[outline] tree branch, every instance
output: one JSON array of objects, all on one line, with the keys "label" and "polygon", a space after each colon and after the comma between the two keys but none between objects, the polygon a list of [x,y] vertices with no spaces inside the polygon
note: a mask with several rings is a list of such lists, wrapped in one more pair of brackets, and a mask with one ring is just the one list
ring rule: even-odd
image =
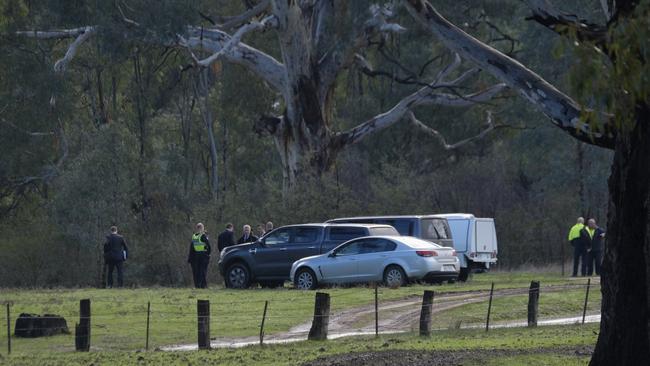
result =
[{"label": "tree branch", "polygon": [[388,111],[378,115],[355,127],[345,132],[337,134],[333,140],[333,147],[338,149],[358,142],[370,135],[396,123],[409,113],[414,108],[423,105],[429,105],[433,104],[454,107],[464,107],[473,105],[479,103],[483,103],[491,99],[505,88],[506,84],[496,84],[496,85],[478,92],[460,97],[455,95],[440,93],[433,93],[428,85],[422,88],[398,102],[393,108]]},{"label": "tree branch", "polygon": [[260,22],[256,21],[246,24],[239,28],[221,48],[210,56],[202,60],[200,60],[192,53],[191,48],[184,39],[185,38],[180,37],[182,45],[189,49],[197,65],[204,67],[208,67],[222,57],[232,52],[233,48],[239,44],[244,35],[253,31],[263,30],[276,24],[274,15],[270,15]]},{"label": "tree branch", "polygon": [[576,138],[587,143],[611,149],[614,145],[615,137],[610,115],[602,115],[604,121],[599,129],[592,129],[592,125],[598,127],[598,120],[582,121],[583,112],[586,116],[594,115],[593,111],[582,109],[576,102],[539,76],[514,59],[483,43],[463,31],[442,17],[429,2],[422,0],[404,0],[405,5],[410,14],[430,32],[439,38],[446,46],[490,73],[516,90],[526,99],[542,111],[555,125]]},{"label": "tree branch", "polygon": [[[237,42],[237,45],[233,44],[229,52],[223,54],[223,57],[228,61],[245,67],[267,83],[279,93],[283,93],[286,87],[285,74],[285,66],[269,55],[242,42]],[[190,38],[184,41],[183,47],[188,47],[195,51],[199,50],[217,53],[227,45],[231,38],[227,33],[214,28],[206,29],[195,27],[189,27]]]},{"label": "tree branch", "polygon": [[463,139],[453,144],[449,144],[444,136],[438,131],[426,125],[417,119],[413,112],[409,111],[408,116],[412,124],[427,134],[439,140],[445,150],[452,150],[480,139],[484,138],[489,133],[496,128],[492,121],[492,114],[489,110],[487,113],[486,128],[478,134],[474,136]]},{"label": "tree branch", "polygon": [[71,43],[64,57],[60,59],[55,62],[54,67],[55,72],[64,72],[66,68],[68,63],[72,60],[78,51],[78,47],[82,44],[92,35],[96,32],[96,27],[86,27],[85,32],[77,36],[74,42]]},{"label": "tree branch", "polygon": [[562,12],[555,8],[546,0],[524,0],[533,13],[533,15],[527,19],[532,19],[559,34],[565,36],[575,35],[580,42],[591,42],[603,50],[607,50],[607,27],[602,25],[594,24],[582,19],[575,15]]},{"label": "tree branch", "polygon": [[267,10],[270,4],[270,0],[263,0],[253,7],[242,13],[236,16],[219,16],[210,18],[216,23],[216,27],[222,30],[226,31],[230,29],[234,28],[248,22],[255,17]]},{"label": "tree branch", "polygon": [[17,31],[16,35],[39,39],[59,39],[76,37],[75,41],[72,42],[68,48],[64,57],[56,61],[54,65],[54,69],[56,73],[64,72],[69,62],[73,59],[77,52],[80,45],[84,43],[91,35],[95,34],[97,30],[96,26],[88,26],[65,30],[41,31]]},{"label": "tree branch", "polygon": [[354,61],[354,55],[362,49],[368,46],[372,37],[378,34],[403,33],[405,28],[396,23],[390,23],[389,19],[395,15],[393,9],[388,6],[381,6],[374,4],[368,9],[371,15],[369,19],[365,21],[361,32],[354,36],[352,41],[346,44],[343,44],[331,51],[326,53],[319,61],[320,80],[322,80],[320,88],[320,95],[325,96],[335,83],[337,77],[342,70],[350,66]]}]

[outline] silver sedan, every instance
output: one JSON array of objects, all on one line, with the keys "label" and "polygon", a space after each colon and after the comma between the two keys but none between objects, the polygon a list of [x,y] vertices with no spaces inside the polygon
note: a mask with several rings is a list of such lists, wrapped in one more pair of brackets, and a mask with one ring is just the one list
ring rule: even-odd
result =
[{"label": "silver sedan", "polygon": [[325,254],[303,258],[293,263],[290,274],[291,280],[297,289],[315,289],[320,284],[381,282],[390,287],[398,287],[406,284],[411,280],[456,280],[460,269],[459,261],[453,248],[444,247],[421,239],[405,236],[398,237],[392,236],[374,236],[353,239],[342,244]]}]

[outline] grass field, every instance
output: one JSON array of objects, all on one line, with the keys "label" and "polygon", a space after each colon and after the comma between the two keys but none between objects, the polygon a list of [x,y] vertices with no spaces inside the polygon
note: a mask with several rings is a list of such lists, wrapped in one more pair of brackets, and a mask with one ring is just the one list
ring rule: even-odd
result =
[{"label": "grass field", "polygon": [[[297,324],[310,321],[312,315],[314,292],[303,292],[288,288],[274,289],[227,290],[216,286],[206,290],[171,288],[147,288],[100,290],[96,289],[69,289],[35,290],[2,289],[0,303],[11,303],[12,323],[20,312],[43,314],[50,313],[64,316],[72,332],[78,319],[79,299],[90,298],[92,305],[92,351],[88,356],[71,352],[74,348],[74,335],[63,335],[34,339],[23,339],[12,337],[12,361],[47,360],[57,363],[78,362],[85,363],[93,357],[112,357],[113,353],[126,357],[124,363],[136,351],[144,349],[145,342],[147,302],[151,302],[150,349],[173,344],[195,343],[196,339],[196,299],[208,299],[211,303],[211,336],[217,337],[257,336],[265,300],[270,302],[265,327],[266,334],[286,331]],[[430,286],[414,285],[397,289],[379,288],[379,303],[408,298],[418,299],[425,289],[432,289],[442,298],[442,293],[459,293],[467,291],[489,290],[491,282],[495,282],[495,289],[526,289],[532,280],[539,280],[543,286],[551,285],[582,284],[584,280],[574,281],[548,273],[492,273],[475,275],[469,283]],[[576,288],[558,292],[545,292],[542,287],[540,298],[540,318],[560,316],[577,316],[581,314],[584,298],[584,288]],[[434,316],[434,328],[451,328],[459,321],[464,324],[484,322],[487,308],[487,295],[483,300],[450,309]],[[366,287],[322,289],[331,295],[332,313],[374,303],[374,289]],[[495,296],[492,307],[492,322],[526,318],[527,293],[511,296]],[[598,311],[600,304],[600,290],[595,285],[590,294],[589,312]],[[170,357],[170,361],[186,362],[166,353],[137,353],[149,357]],[[472,343],[473,332],[456,331],[455,335],[467,343]],[[6,331],[3,327],[0,337],[0,355],[6,356]],[[311,341],[285,347],[301,349],[309,353]],[[326,344],[357,344],[347,339],[343,341],[330,341]],[[203,357],[203,353],[186,353],[182,357]],[[412,340],[405,336],[405,344],[419,344],[420,339]],[[215,354],[229,354],[231,350],[209,352],[210,358]],[[375,344],[373,339],[358,341],[368,346]],[[593,344],[593,333],[585,335],[590,341],[584,344]],[[593,327],[576,327],[576,332]],[[283,349],[282,345],[268,348]],[[308,355],[299,356],[304,361]]]}]

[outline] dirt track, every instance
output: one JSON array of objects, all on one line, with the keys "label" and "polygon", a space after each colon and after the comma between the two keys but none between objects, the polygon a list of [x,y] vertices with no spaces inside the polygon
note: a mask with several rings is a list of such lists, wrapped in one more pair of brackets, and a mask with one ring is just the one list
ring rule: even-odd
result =
[{"label": "dirt track", "polygon": [[[390,301],[381,301],[379,307],[379,331],[384,334],[406,332],[418,329],[419,315],[421,308],[421,296],[412,296],[403,299]],[[374,317],[374,304],[370,304],[337,312],[335,307],[332,311],[329,320],[329,339],[355,335],[374,334],[375,330]],[[464,292],[437,294],[434,300],[433,314],[445,311],[468,304],[485,301],[489,298],[489,291],[468,291]],[[296,325],[286,332],[266,335],[264,340],[266,344],[279,343],[286,343],[305,340],[311,326],[311,319],[301,324]],[[246,337],[230,338],[221,337],[212,339],[212,347],[239,347],[259,343],[259,338],[255,336]],[[494,298],[526,294],[528,289],[503,289],[494,291]],[[170,351],[195,349],[197,345],[177,345],[162,348]],[[541,289],[542,292],[554,292],[566,290],[567,286],[546,286]],[[332,298],[333,304],[336,298]]]}]

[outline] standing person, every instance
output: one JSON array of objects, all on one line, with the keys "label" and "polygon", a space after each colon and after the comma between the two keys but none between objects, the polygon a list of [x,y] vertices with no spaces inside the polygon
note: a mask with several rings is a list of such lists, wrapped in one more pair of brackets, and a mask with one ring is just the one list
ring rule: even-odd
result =
[{"label": "standing person", "polygon": [[576,277],[578,272],[578,267],[581,262],[581,275],[584,276],[586,275],[586,249],[582,240],[580,232],[585,226],[583,217],[579,217],[576,224],[572,227],[569,232],[568,239],[570,243],[574,250],[573,257],[573,268],[572,277]]},{"label": "standing person", "polygon": [[269,220],[266,224],[266,226],[265,230],[267,233],[273,230],[274,226],[274,224],[270,221]]},{"label": "standing person", "polygon": [[591,218],[587,221],[587,226],[581,230],[581,237],[584,243],[586,243],[587,256],[587,275],[592,276],[595,268],[596,275],[600,275],[601,263],[602,259],[603,239],[605,237],[605,233],[603,229],[597,226],[595,219]]},{"label": "standing person", "polygon": [[107,236],[104,245],[104,258],[108,268],[107,288],[112,288],[113,284],[113,270],[117,268],[117,279],[118,287],[123,287],[123,263],[128,256],[128,248],[125,240],[122,236],[118,234],[118,230],[116,226],[112,226],[110,229],[111,234]]},{"label": "standing person", "polygon": [[226,223],[225,229],[218,237],[218,246],[219,254],[224,248],[235,245],[234,231],[234,227],[232,223],[228,223],[227,225]]},{"label": "standing person", "polygon": [[266,233],[264,224],[259,224],[257,227],[256,232],[258,237],[260,238],[266,234],[264,233]]},{"label": "standing person", "polygon": [[239,244],[240,244],[257,241],[258,239],[259,238],[252,234],[250,225],[244,225],[243,228],[243,233],[242,237],[239,238],[238,243]]},{"label": "standing person", "polygon": [[202,223],[196,223],[196,232],[192,235],[192,239],[190,245],[188,259],[188,263],[190,263],[192,269],[194,284],[196,288],[207,288],[207,280],[206,278],[208,265],[210,258],[211,248],[207,234]]}]

